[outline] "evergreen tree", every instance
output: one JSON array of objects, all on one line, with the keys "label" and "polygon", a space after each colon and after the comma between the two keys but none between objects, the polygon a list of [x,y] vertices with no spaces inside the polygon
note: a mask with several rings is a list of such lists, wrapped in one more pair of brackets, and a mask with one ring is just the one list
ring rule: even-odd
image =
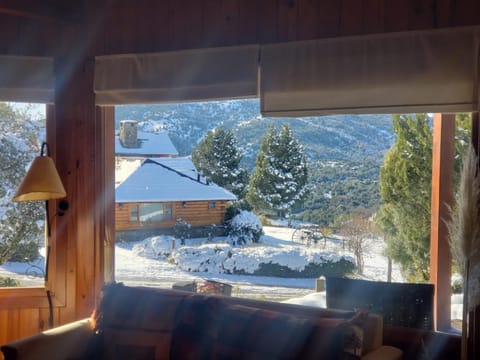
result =
[{"label": "evergreen tree", "polygon": [[244,198],[246,191],[246,186],[248,182],[248,175],[246,170],[240,167],[240,163],[242,156],[237,147],[237,141],[231,130],[226,130],[221,127],[207,133],[207,134],[192,152],[192,161],[200,173],[218,185],[225,188],[233,193],[239,198]]},{"label": "evergreen tree", "polygon": [[380,190],[383,203],[379,219],[381,223],[388,231],[386,235],[387,253],[394,260],[400,263],[403,271],[411,280],[426,281],[429,277],[429,250],[430,228],[431,184],[432,140],[431,128],[427,116],[422,113],[415,116],[403,115],[397,115],[393,117],[393,127],[397,138],[385,156],[385,160],[380,172]]},{"label": "evergreen tree", "polygon": [[250,180],[249,191],[246,198],[257,212],[268,211],[275,211],[279,217],[283,217],[301,203],[307,193],[308,185],[307,186],[308,176],[306,160],[302,147],[294,137],[293,133],[287,124],[283,124],[279,134],[272,123],[268,128],[266,133],[262,140],[261,147],[257,155],[255,171]]},{"label": "evergreen tree", "polygon": [[[383,229],[387,246],[387,255],[397,262],[401,264],[404,275],[412,281],[427,281],[429,277],[431,198],[432,135],[430,122],[427,116],[422,113],[415,116],[399,115],[393,116],[393,128],[397,137],[390,150],[386,153],[383,166],[380,172],[380,190],[383,203],[377,216],[377,220]],[[457,155],[463,152],[470,137],[470,117],[466,114],[458,114],[455,149]],[[460,166],[456,161],[455,168],[456,175]],[[460,159],[461,155],[455,158]]]},{"label": "evergreen tree", "polygon": [[38,251],[29,251],[28,255],[19,249],[33,249],[43,237],[43,231],[42,221],[45,216],[42,203],[36,202],[14,203],[11,199],[24,176],[29,163],[34,156],[38,154],[40,147],[37,139],[40,129],[44,127],[41,123],[24,119],[25,114],[20,113],[7,104],[0,102],[0,167],[2,171],[2,181],[0,185],[0,264],[13,258],[17,260],[27,257],[30,261],[35,257],[34,252],[38,257]]}]

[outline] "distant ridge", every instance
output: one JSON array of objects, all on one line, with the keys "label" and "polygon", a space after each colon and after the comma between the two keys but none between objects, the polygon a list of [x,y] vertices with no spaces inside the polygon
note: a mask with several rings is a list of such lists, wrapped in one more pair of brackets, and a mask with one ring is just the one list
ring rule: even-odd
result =
[{"label": "distant ridge", "polygon": [[218,102],[204,102],[175,104],[120,106],[116,108],[116,124],[123,119],[134,119],[138,120],[143,131],[157,131],[162,128],[167,131],[173,143],[181,155],[189,155],[195,146],[208,131],[220,126],[231,129],[237,138],[239,146],[244,152],[244,161],[249,168],[253,167],[261,140],[268,126],[272,122],[278,126],[285,122],[289,124],[295,135],[304,146],[309,160],[362,160],[366,158],[370,161],[379,162],[383,161],[383,155],[390,146],[393,140],[393,134],[390,115],[346,115],[298,118],[262,118],[260,113],[258,100],[247,99]]},{"label": "distant ridge", "polygon": [[243,165],[252,172],[261,141],[269,124],[273,123],[279,128],[282,123],[288,123],[295,136],[304,147],[308,162],[310,182],[312,190],[302,207],[294,210],[296,217],[325,226],[333,226],[338,216],[358,208],[377,208],[380,202],[378,179],[385,152],[389,149],[394,139],[390,115],[346,115],[298,118],[263,118],[260,113],[258,100],[250,99],[219,102],[207,102],[153,105],[123,106],[116,107],[116,125],[122,119],[134,119],[139,121],[139,129],[146,132],[166,131],[180,155],[190,155],[195,146],[209,131],[221,126],[231,130],[237,138],[239,147],[243,153]]}]

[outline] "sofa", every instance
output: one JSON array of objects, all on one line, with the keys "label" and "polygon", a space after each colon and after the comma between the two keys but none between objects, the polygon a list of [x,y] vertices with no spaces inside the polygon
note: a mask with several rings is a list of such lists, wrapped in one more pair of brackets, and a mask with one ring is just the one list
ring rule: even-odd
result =
[{"label": "sofa", "polygon": [[172,359],[177,360],[202,359],[229,360],[242,359],[254,360],[283,359],[338,359],[393,360],[402,358],[402,351],[396,347],[382,345],[383,326],[382,317],[362,311],[355,312],[329,309],[323,309],[298,305],[237,298],[172,290],[124,286],[120,284],[111,284],[105,287],[101,302],[91,318],[78,321],[23,339],[1,346],[5,360],[17,359],[21,360],[48,359],[52,360],[81,359]]}]

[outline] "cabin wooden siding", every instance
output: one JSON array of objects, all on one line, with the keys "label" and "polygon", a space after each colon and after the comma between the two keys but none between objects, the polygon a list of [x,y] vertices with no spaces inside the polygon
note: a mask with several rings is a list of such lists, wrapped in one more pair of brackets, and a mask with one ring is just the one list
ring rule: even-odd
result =
[{"label": "cabin wooden siding", "polygon": [[[193,201],[181,202],[165,203],[165,205],[172,205],[172,218],[165,221],[148,223],[147,222],[133,221],[130,218],[130,212],[132,207],[141,205],[145,203],[116,203],[115,208],[115,230],[122,230],[156,229],[171,228],[175,226],[176,219],[182,219],[193,226],[219,225],[223,224],[227,205],[227,201],[217,201]],[[215,203],[215,207],[211,208],[209,203]]]},{"label": "cabin wooden siding", "polygon": [[[55,266],[50,269],[56,274],[54,284],[48,284],[54,295],[53,321],[58,325],[89,315],[94,307],[104,281],[113,279],[114,217],[114,183],[113,108],[96,108],[93,90],[93,60],[95,56],[105,54],[145,52],[232,45],[251,44],[439,28],[480,24],[480,1],[476,0],[165,0],[81,0],[75,1],[53,0],[16,0],[0,2],[0,54],[40,56],[53,56],[56,63],[56,99],[47,120],[49,147],[65,186],[70,208],[64,216],[53,220],[51,242],[55,244],[58,252],[54,258]],[[0,344],[29,335],[48,328],[49,311],[44,288],[32,289],[0,289]],[[57,202],[51,200],[50,205],[53,214]]]}]

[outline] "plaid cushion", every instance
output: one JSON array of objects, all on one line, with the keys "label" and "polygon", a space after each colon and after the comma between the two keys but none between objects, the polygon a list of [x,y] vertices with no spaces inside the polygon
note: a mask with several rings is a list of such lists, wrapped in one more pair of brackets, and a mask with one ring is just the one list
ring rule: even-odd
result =
[{"label": "plaid cushion", "polygon": [[171,334],[164,332],[136,331],[121,329],[107,329],[103,332],[104,342],[104,348],[103,359],[119,360],[124,359],[149,360],[166,360],[170,358],[169,350],[171,339]]},{"label": "plaid cushion", "polygon": [[215,340],[218,335],[218,317],[224,307],[222,301],[218,298],[199,295],[191,295],[185,299],[182,305],[175,315],[175,324],[172,335],[171,352],[171,359],[182,360],[212,359],[214,355],[213,351]]},{"label": "plaid cushion", "polygon": [[126,287],[121,284],[106,285],[99,310],[95,315],[97,337],[102,344],[103,359],[143,359],[147,360],[154,359],[170,359],[170,346],[175,313],[186,295],[176,292],[163,291],[159,289]]},{"label": "plaid cushion", "polygon": [[[310,359],[333,358],[333,354],[341,352],[341,341],[332,341],[336,337],[326,335],[341,324],[345,323],[344,319],[332,319],[332,321],[320,322],[279,312],[260,309],[239,305],[225,307],[223,316],[219,317],[218,336],[215,346],[215,360],[222,360],[227,359],[232,360],[243,359],[247,360],[264,359]],[[342,329],[334,330],[336,336],[341,335]],[[328,340],[322,342],[322,336]]]},{"label": "plaid cushion", "polygon": [[250,325],[259,309],[242,306],[234,306],[225,307],[219,317],[218,336],[214,345],[215,350],[216,360],[231,360],[242,359],[244,358],[245,342],[251,331]]},{"label": "plaid cushion", "polygon": [[171,330],[173,327],[175,312],[185,296],[175,292],[167,292],[155,289],[126,287],[121,284],[113,284],[105,286],[104,294],[100,308],[102,310],[96,315],[97,321],[97,329],[101,330],[108,327],[113,328],[140,329],[149,330]]}]

